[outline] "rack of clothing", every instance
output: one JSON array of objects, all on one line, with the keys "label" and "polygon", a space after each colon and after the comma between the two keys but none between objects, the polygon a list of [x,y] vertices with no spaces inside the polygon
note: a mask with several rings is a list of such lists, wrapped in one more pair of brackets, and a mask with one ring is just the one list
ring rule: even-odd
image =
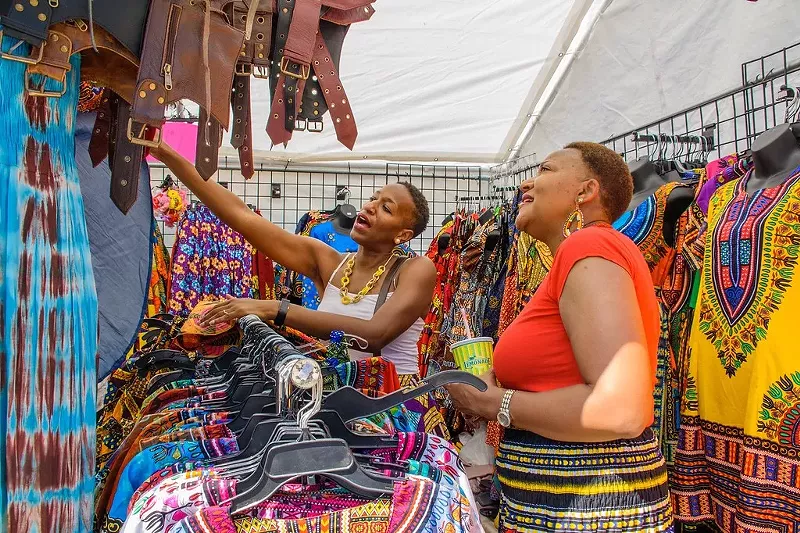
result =
[{"label": "rack of clothing", "polygon": [[800,513],[796,495],[800,487],[800,478],[795,475],[800,431],[795,412],[800,408],[800,388],[792,319],[800,294],[794,279],[800,230],[796,213],[800,202],[800,124],[794,123],[797,103],[789,90],[772,96],[773,78],[798,69],[787,65],[787,69],[679,114],[688,118],[708,116],[696,111],[712,106],[722,110],[727,100],[742,98],[747,103],[750,93],[765,93],[765,110],[779,123],[753,131],[748,105],[739,107],[748,126],[744,140],[717,115],[714,124],[702,123],[690,134],[671,130],[681,119],[674,116],[605,142],[608,146],[622,147],[634,177],[635,191],[630,211],[613,225],[637,243],[651,270],[661,313],[662,332],[658,355],[655,427],[667,462],[674,513],[679,526],[720,531],[756,530],[765,527],[795,529]]},{"label": "rack of clothing", "polygon": [[[421,372],[426,376],[442,370],[455,369],[456,365],[449,347],[452,343],[466,339],[468,335],[491,337],[496,341],[529,300],[549,270],[553,260],[546,246],[518,231],[514,224],[519,202],[519,184],[535,170],[535,156],[526,156],[516,161],[511,171],[494,174],[489,186],[489,194],[475,196],[457,197],[458,209],[445,219],[427,254],[437,268],[437,277],[432,303],[426,318],[419,344]],[[450,406],[447,396],[443,394],[438,399],[444,408],[449,430],[454,437],[464,431],[470,431],[476,426]],[[462,317],[462,308],[469,319],[469,333]]]},{"label": "rack of clothing", "polygon": [[[276,331],[251,314],[237,324],[205,331],[196,326],[202,305],[186,318],[164,315],[145,320],[142,349],[113,374],[100,413],[96,501],[96,530],[128,533],[315,530],[323,524],[331,531],[482,531],[469,483],[455,448],[443,438],[418,430],[410,414],[415,400],[448,383],[465,383],[481,388],[485,385],[472,375],[457,371],[440,373],[412,387],[401,388],[392,365],[379,359],[349,362],[346,337],[337,331],[328,346],[286,328]],[[221,355],[206,358],[187,348],[204,343],[229,346]]]}]

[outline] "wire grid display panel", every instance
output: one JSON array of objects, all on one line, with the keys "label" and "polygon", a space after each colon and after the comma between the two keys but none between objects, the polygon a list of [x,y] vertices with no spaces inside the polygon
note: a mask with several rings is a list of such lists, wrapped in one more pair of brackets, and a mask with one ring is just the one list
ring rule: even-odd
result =
[{"label": "wire grid display panel", "polygon": [[[757,136],[775,126],[792,120],[789,112],[793,107],[792,99],[787,97],[785,88],[800,88],[800,43],[742,65],[743,86],[674,114],[601,142],[619,153],[629,162],[646,155],[656,159],[659,150],[665,158],[691,158],[707,147],[710,159],[749,149]],[[712,142],[704,146],[699,136],[704,136]]]},{"label": "wire grid display panel", "polygon": [[[244,179],[238,168],[221,168],[213,178],[247,203],[258,208],[265,218],[291,232],[295,231],[298,220],[307,212],[313,210],[331,210],[345,201],[359,209],[379,189],[390,182],[407,181],[417,186],[429,201],[430,222],[427,230],[409,244],[416,253],[424,253],[440,227],[442,220],[456,209],[458,197],[481,194],[483,168],[476,166],[427,165],[398,164],[390,163],[382,169],[326,169],[319,167],[288,169],[261,167],[250,180]],[[151,185],[157,187],[171,171],[160,165],[151,165]],[[169,228],[162,222],[160,226],[168,249],[174,243],[176,228]],[[190,193],[189,200],[196,200]]]}]

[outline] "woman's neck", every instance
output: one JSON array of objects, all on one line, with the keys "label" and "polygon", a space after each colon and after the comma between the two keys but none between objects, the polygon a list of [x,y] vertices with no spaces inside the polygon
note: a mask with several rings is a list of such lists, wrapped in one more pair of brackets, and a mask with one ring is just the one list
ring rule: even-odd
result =
[{"label": "woman's neck", "polygon": [[388,250],[369,250],[360,245],[355,258],[355,266],[358,268],[370,269],[374,270],[385,263],[392,254],[393,252],[393,248]]},{"label": "woman's neck", "polygon": [[[558,248],[566,239],[563,234],[563,227],[558,233],[547,239],[542,241],[550,250],[552,257],[555,257]],[[595,226],[610,226],[610,223],[606,219],[598,218],[584,223],[583,229]]]}]

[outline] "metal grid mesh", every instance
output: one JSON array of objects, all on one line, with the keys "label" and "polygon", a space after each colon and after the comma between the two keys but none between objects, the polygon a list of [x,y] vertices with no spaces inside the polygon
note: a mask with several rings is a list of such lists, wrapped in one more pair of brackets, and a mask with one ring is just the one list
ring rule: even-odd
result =
[{"label": "metal grid mesh", "polygon": [[717,97],[602,142],[619,153],[628,161],[644,156],[655,156],[658,152],[684,155],[699,154],[703,151],[713,158],[749,149],[755,138],[766,130],[787,121],[787,112],[792,106],[791,98],[787,98],[785,89],[800,86],[800,43],[741,65],[743,86]]},{"label": "metal grid mesh", "polygon": [[[428,200],[431,217],[428,229],[409,244],[418,253],[426,252],[430,242],[435,236],[441,221],[455,209],[460,196],[481,194],[482,178],[486,170],[478,166],[426,165],[387,163],[384,168],[362,168],[307,166],[295,166],[291,169],[261,165],[251,180],[245,180],[238,166],[225,159],[214,179],[225,186],[247,203],[258,208],[264,217],[289,231],[294,233],[297,222],[303,214],[311,210],[329,210],[346,201],[359,209],[377,189],[389,183],[406,180],[418,187]],[[169,170],[162,166],[151,165],[151,183],[154,187],[162,183]],[[168,228],[160,222],[166,245],[170,248],[174,241],[176,228]],[[280,185],[280,197],[273,197],[274,185]]]}]

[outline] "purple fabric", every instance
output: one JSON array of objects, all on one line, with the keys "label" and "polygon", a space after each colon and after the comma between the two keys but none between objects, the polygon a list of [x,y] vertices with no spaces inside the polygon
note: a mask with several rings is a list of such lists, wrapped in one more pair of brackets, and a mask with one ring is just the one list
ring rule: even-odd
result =
[{"label": "purple fabric", "polygon": [[727,183],[746,174],[752,164],[749,158],[740,160],[737,154],[732,154],[711,162],[706,167],[706,181],[702,186],[697,196],[696,202],[704,214],[707,214],[709,203],[711,198],[718,188]]},{"label": "purple fabric", "polygon": [[223,223],[204,205],[200,205],[195,208],[187,210],[179,226],[173,251],[169,300],[169,313],[186,317],[198,303],[207,299],[217,299],[226,295],[242,298],[257,297],[257,285],[253,284],[252,274],[254,251],[251,245],[239,234]]}]

